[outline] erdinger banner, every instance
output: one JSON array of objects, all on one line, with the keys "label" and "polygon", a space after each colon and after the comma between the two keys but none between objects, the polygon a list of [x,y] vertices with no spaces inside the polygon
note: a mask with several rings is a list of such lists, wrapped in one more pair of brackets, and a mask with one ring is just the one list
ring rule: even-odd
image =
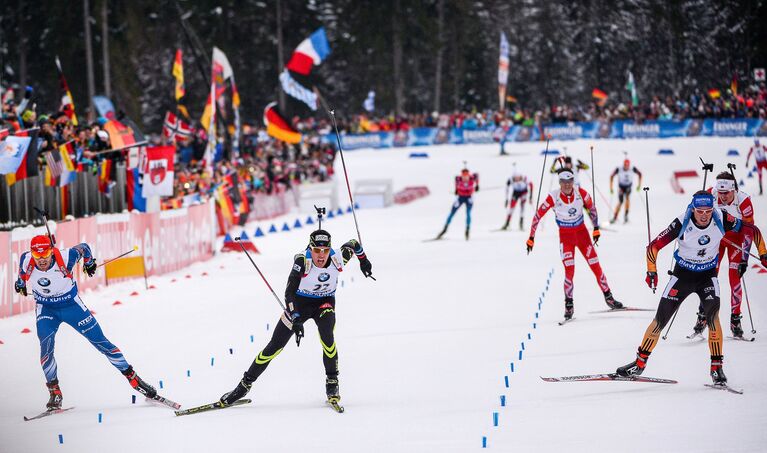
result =
[{"label": "erdinger banner", "polygon": [[146,157],[142,193],[143,198],[151,196],[173,196],[174,169],[175,147],[171,145],[166,146],[152,147],[146,148]]},{"label": "erdinger banner", "polygon": [[[341,139],[344,150],[371,148],[375,149],[408,146],[423,146],[443,144],[487,144],[497,142],[503,139],[509,142],[522,142],[541,141],[542,137],[550,134],[553,140],[598,139],[632,139],[713,136],[767,136],[767,121],[750,118],[739,119],[717,119],[651,120],[640,122],[628,120],[559,123],[542,125],[524,126],[516,125],[508,129],[504,135],[502,130],[494,126],[470,129],[454,128],[415,128],[405,131],[366,133],[368,134],[342,134]],[[336,143],[335,134],[328,134],[322,138],[326,143]]]}]

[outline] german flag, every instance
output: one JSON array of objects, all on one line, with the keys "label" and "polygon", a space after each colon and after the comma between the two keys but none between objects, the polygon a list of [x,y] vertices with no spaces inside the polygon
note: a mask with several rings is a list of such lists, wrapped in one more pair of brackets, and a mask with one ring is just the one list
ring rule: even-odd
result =
[{"label": "german flag", "polygon": [[265,106],[263,119],[264,123],[267,128],[267,134],[276,139],[292,144],[296,144],[301,142],[301,134],[296,130],[281,116],[276,107],[277,103],[273,102]]},{"label": "german flag", "polygon": [[607,93],[598,88],[594,88],[592,92],[592,97],[596,99],[597,99],[597,104],[600,106],[604,106],[608,98],[609,97]]},{"label": "german flag", "polygon": [[708,92],[708,96],[712,99],[717,99],[721,97],[721,91],[718,89],[709,89]]},{"label": "german flag", "polygon": [[109,159],[104,159],[99,163],[98,174],[98,184],[99,192],[103,193],[107,193],[109,188],[110,176],[111,171],[112,167],[112,161]]},{"label": "german flag", "polygon": [[73,99],[63,72],[58,56],[56,55],[55,60],[59,76],[61,89],[64,93],[62,100],[62,111],[67,115],[74,126],[78,126],[78,122],[73,101]]}]

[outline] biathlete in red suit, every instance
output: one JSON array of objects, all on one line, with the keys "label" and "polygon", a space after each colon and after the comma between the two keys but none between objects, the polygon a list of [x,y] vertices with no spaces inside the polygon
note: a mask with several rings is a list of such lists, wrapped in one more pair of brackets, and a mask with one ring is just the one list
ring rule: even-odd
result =
[{"label": "biathlete in red suit", "polygon": [[473,204],[473,200],[472,196],[475,191],[479,191],[479,178],[477,173],[471,174],[467,168],[463,168],[460,175],[455,177],[455,192],[456,198],[452,206],[451,211],[442,230],[436,238],[440,240],[446,232],[455,214],[462,204],[466,204],[466,222],[465,237],[468,241],[471,222],[471,211]]},{"label": "biathlete in red suit", "polygon": [[754,155],[760,190],[759,195],[763,195],[762,174],[762,169],[767,170],[767,147],[761,145],[759,140],[755,138],[754,145],[749,150],[747,157],[746,166],[748,168],[750,159],[752,154]]},{"label": "biathlete in red suit", "polygon": [[[741,279],[747,268],[747,264],[742,259],[742,251],[734,246],[743,244],[745,240],[743,231],[730,230],[725,233],[724,238],[719,245],[716,272],[717,276],[722,262],[726,256],[729,262],[728,276],[731,289],[731,330],[734,337],[742,337],[741,316],[742,288]],[[725,213],[748,224],[754,224],[754,211],[750,196],[742,191],[736,190],[735,179],[731,173],[723,172],[718,175],[716,180],[715,207]],[[706,326],[706,315],[705,317],[702,301],[698,313],[698,319],[694,328],[695,334],[701,334]],[[714,188],[709,188],[708,193],[714,193]]]},{"label": "biathlete in red suit", "polygon": [[[575,175],[571,169],[562,169],[558,172],[560,189],[550,193],[538,209],[533,219],[529,238],[527,242],[527,249],[528,253],[533,250],[535,232],[540,221],[549,209],[553,208],[559,228],[560,240],[560,252],[565,271],[564,289],[565,297],[565,319],[571,319],[574,312],[573,296],[574,252],[577,247],[590,266],[604,295],[606,304],[613,309],[623,308],[622,304],[614,299],[594,247],[600,236],[597,212],[591,197],[585,190],[574,184]],[[588,231],[584,223],[584,208],[588,210],[594,229],[592,235],[594,243],[590,239]]]}]

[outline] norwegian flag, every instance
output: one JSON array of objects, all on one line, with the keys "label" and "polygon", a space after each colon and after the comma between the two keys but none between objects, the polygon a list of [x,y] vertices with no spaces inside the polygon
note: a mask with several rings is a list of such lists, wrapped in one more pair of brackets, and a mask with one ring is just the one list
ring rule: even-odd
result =
[{"label": "norwegian flag", "polygon": [[178,117],[173,112],[167,111],[165,117],[163,127],[163,136],[170,141],[180,141],[191,137],[192,133],[191,126]]}]

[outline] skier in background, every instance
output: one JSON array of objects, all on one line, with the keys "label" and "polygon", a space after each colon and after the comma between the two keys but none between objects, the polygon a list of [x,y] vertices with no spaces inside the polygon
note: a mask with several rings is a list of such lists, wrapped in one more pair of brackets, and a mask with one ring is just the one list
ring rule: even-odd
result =
[{"label": "skier in background", "polygon": [[506,196],[504,205],[507,209],[507,215],[505,223],[501,229],[505,230],[509,228],[512,215],[517,204],[520,206],[520,215],[519,224],[520,230],[524,229],[524,211],[525,205],[528,200],[532,204],[533,183],[524,175],[518,172],[515,165],[511,177],[507,180],[506,191]]},{"label": "skier in background", "polygon": [[651,289],[657,287],[658,279],[656,264],[658,252],[676,238],[679,249],[674,253],[675,265],[670,280],[663,292],[655,317],[647,328],[634,361],[616,369],[617,374],[621,376],[641,375],[645,368],[649,356],[657,344],[660,333],[683,301],[691,294],[696,293],[701,301],[709,330],[708,339],[711,363],[710,372],[714,385],[726,385],[727,379],[723,371],[723,357],[721,328],[718,314],[720,305],[719,286],[716,271],[720,242],[728,231],[742,234],[743,242],[739,245],[744,249],[742,259],[746,264],[751,243],[756,243],[762,265],[767,267],[767,251],[761,233],[756,227],[715,208],[715,197],[706,191],[697,191],[684,214],[674,219],[670,225],[647,246],[647,269],[646,282]]},{"label": "skier in background", "polygon": [[560,156],[555,159],[550,169],[550,173],[553,174],[557,173],[560,169],[568,169],[572,171],[574,175],[574,181],[576,185],[579,185],[579,172],[583,170],[589,170],[590,166],[578,159],[576,159],[578,164],[574,164],[572,157],[566,155],[564,156]]},{"label": "skier in background", "polygon": [[632,167],[629,159],[625,159],[622,167],[617,167],[611,175],[610,180],[610,193],[614,194],[613,185],[613,181],[616,176],[618,177],[618,203],[616,207],[612,218],[610,222],[612,224],[616,222],[625,196],[625,204],[624,223],[628,223],[628,216],[630,205],[630,196],[633,183],[634,173],[638,176],[639,180],[637,186],[637,191],[641,191],[642,181],[642,173],[636,167]]},{"label": "skier in background", "polygon": [[763,195],[762,171],[763,169],[767,170],[767,147],[761,145],[759,139],[754,139],[754,145],[749,150],[746,163],[746,168],[748,168],[751,155],[753,154],[754,156],[756,167],[756,171],[758,175],[759,189],[760,187],[759,195]]},{"label": "skier in background", "polygon": [[[558,171],[560,188],[551,192],[540,206],[533,219],[529,238],[526,243],[528,255],[533,249],[535,233],[538,225],[549,209],[553,208],[559,229],[561,258],[565,269],[564,291],[565,297],[565,320],[571,320],[574,314],[573,291],[575,248],[579,249],[581,253],[588,263],[603,293],[606,304],[612,309],[619,309],[623,307],[622,303],[614,299],[605,275],[600,265],[595,246],[600,237],[600,232],[597,211],[590,195],[583,189],[574,183],[575,176],[572,170],[564,168]],[[588,210],[593,227],[593,244],[584,222],[584,209]]]},{"label": "skier in background", "polygon": [[471,211],[473,204],[473,195],[475,191],[479,191],[479,178],[477,173],[470,173],[469,169],[464,166],[460,175],[455,177],[455,192],[456,198],[452,206],[451,211],[447,219],[443,229],[435,239],[441,239],[446,232],[455,214],[461,205],[466,205],[466,220],[465,239],[469,240],[471,221]]}]

